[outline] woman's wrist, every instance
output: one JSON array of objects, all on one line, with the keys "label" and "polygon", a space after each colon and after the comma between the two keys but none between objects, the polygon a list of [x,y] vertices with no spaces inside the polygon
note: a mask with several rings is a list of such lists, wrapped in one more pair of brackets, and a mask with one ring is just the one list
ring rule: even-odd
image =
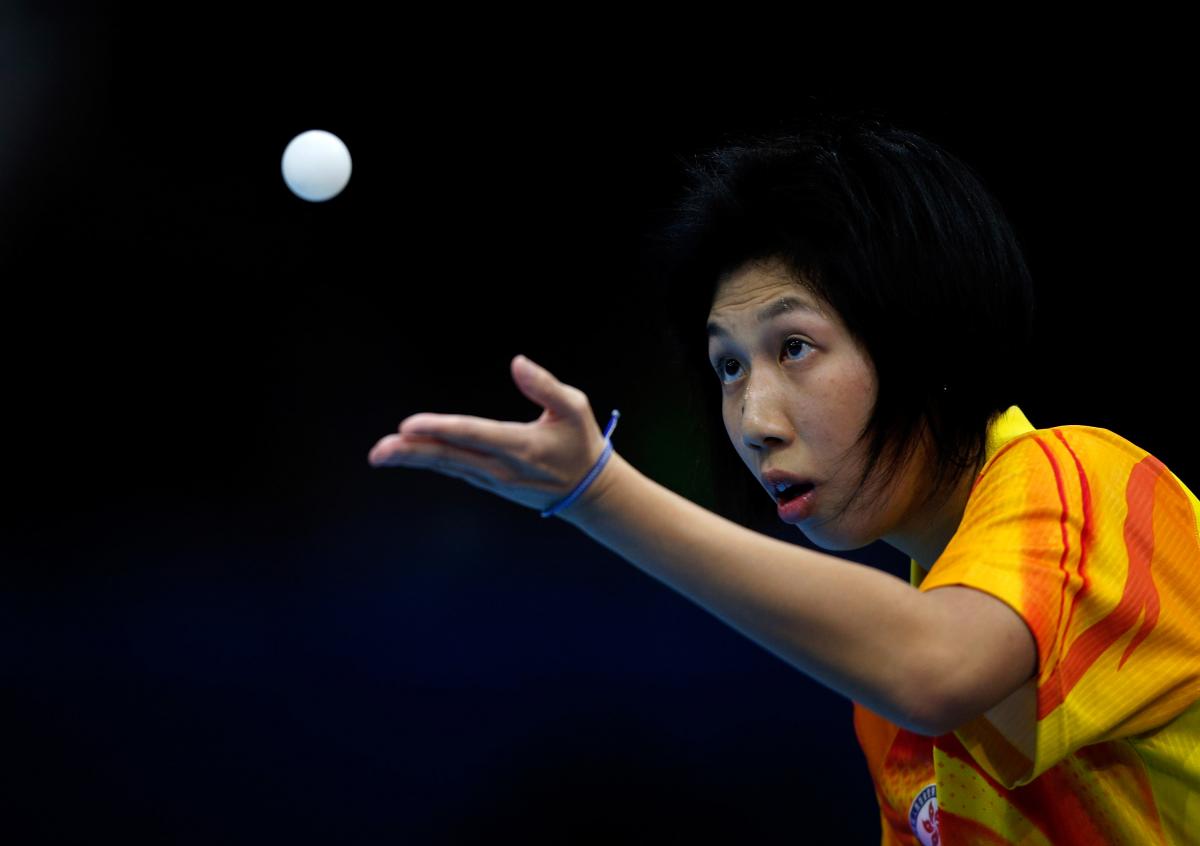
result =
[{"label": "woman's wrist", "polygon": [[634,468],[613,449],[607,461],[599,473],[574,502],[556,515],[586,531],[587,526],[593,524],[602,519],[608,509],[607,504],[613,496],[613,488],[622,484]]},{"label": "woman's wrist", "polygon": [[613,447],[611,441],[611,435],[616,426],[620,416],[620,412],[614,409],[603,435],[603,446],[600,454],[590,469],[572,490],[563,498],[541,513],[541,517],[546,518],[554,515],[569,508],[588,491],[596,479],[603,471],[613,452]]}]

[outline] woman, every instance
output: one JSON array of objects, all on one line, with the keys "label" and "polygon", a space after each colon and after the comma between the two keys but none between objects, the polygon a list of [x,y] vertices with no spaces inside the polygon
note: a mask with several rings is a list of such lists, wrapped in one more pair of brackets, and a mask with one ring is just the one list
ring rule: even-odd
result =
[{"label": "woman", "polygon": [[881,538],[912,559],[909,584],[867,566],[755,533],[655,484],[613,451],[584,394],[520,355],[511,362],[515,384],[544,411],[531,424],[416,413],[372,449],[372,465],[432,468],[533,508],[551,510],[855,704],[855,727],[877,789],[884,843],[1185,843],[1200,825],[1200,503],[1162,463],[1112,432],[1081,425],[1036,429],[1014,403],[1026,376],[1021,354],[1031,346],[1032,286],[1015,235],[973,171],[926,138],[872,120],[836,117],[795,134],[753,139],[714,151],[689,168],[692,185],[667,236],[681,340],[716,375],[721,414],[734,449],[784,519],[824,550],[856,549]]}]

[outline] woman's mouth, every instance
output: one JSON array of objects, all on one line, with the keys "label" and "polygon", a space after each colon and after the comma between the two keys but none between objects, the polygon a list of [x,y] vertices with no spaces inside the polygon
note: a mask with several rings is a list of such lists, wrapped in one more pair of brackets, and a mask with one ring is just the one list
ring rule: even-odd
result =
[{"label": "woman's mouth", "polygon": [[805,482],[790,486],[776,495],[779,518],[785,522],[794,522],[805,519],[811,515],[814,505],[814,496],[815,486],[811,483]]}]

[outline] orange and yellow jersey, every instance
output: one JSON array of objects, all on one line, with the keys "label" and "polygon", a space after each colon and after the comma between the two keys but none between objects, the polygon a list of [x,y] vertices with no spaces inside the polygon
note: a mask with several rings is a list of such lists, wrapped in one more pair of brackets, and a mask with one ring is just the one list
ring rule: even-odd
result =
[{"label": "orange and yellow jersey", "polygon": [[1036,430],[1015,405],[989,426],[986,464],[976,479],[957,532],[927,574],[912,560],[910,582],[922,592],[948,585],[967,585],[1003,600],[1026,622],[1037,643],[1038,668],[1035,677],[993,708],[947,734],[931,738],[904,730],[855,702],[854,725],[871,772],[880,806],[884,844],[1037,844],[1041,845],[1200,844],[1200,502],[1166,467],[1142,449],[1106,429],[1075,425]]}]

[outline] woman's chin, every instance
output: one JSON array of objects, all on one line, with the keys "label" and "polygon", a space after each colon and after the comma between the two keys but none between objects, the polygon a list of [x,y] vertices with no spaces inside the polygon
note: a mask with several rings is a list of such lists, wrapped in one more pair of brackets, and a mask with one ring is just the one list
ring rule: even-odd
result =
[{"label": "woman's chin", "polygon": [[874,538],[863,538],[828,530],[828,527],[803,527],[797,526],[798,530],[812,543],[819,548],[828,551],[852,551],[868,546],[873,542]]}]

